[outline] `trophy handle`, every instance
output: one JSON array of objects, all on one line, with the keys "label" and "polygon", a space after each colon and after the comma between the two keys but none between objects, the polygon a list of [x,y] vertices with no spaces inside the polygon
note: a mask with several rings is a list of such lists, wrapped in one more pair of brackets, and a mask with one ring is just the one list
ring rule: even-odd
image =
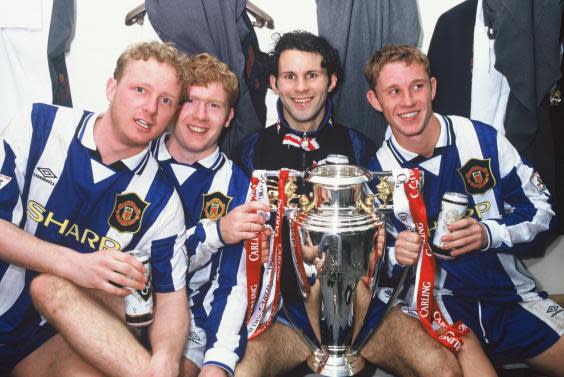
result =
[{"label": "trophy handle", "polygon": [[307,274],[305,270],[303,257],[302,238],[299,231],[298,224],[294,221],[290,219],[290,236],[292,256],[294,264],[298,277],[298,281],[303,298],[306,299],[310,296],[311,288],[309,283]]}]

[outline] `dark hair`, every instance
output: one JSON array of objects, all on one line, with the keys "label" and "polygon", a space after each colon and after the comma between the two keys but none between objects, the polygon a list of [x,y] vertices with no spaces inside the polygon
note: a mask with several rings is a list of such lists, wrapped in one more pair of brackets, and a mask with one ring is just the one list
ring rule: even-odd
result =
[{"label": "dark hair", "polygon": [[281,53],[287,50],[294,50],[317,53],[322,56],[321,68],[326,69],[329,77],[333,74],[337,76],[337,84],[343,81],[343,73],[337,50],[331,46],[329,42],[324,38],[313,34],[309,32],[300,30],[296,30],[278,36],[275,47],[270,53],[270,73],[276,77],[278,76],[278,63]]}]

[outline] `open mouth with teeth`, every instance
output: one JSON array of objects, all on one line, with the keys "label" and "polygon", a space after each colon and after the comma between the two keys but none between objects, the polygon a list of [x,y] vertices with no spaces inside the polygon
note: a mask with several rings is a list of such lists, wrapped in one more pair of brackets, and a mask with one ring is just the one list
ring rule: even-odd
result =
[{"label": "open mouth with teeth", "polygon": [[197,133],[201,134],[206,132],[207,130],[207,129],[190,125],[188,125],[187,128],[192,131],[196,133]]},{"label": "open mouth with teeth", "polygon": [[291,100],[299,105],[303,105],[308,103],[312,101],[313,97],[309,97],[305,98],[294,98]]},{"label": "open mouth with teeth", "polygon": [[415,111],[413,112],[412,112],[400,114],[399,115],[401,118],[406,119],[414,118],[418,113],[419,112]]},{"label": "open mouth with teeth", "polygon": [[136,120],[136,123],[141,126],[141,127],[145,129],[149,129],[151,125],[150,123],[145,121],[141,119],[137,119],[139,120]]}]

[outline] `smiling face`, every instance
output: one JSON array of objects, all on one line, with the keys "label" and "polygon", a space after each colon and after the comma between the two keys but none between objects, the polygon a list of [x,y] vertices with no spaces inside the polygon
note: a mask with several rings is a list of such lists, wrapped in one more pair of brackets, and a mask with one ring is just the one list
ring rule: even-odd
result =
[{"label": "smiling face", "polygon": [[106,91],[107,98],[110,102],[109,111],[110,124],[105,130],[112,134],[107,136],[114,144],[114,149],[131,148],[133,152],[139,152],[147,147],[149,142],[162,134],[176,113],[181,92],[181,83],[179,82],[176,69],[168,63],[162,63],[153,58],[146,60],[132,60],[128,62],[119,80],[109,79],[107,84]]},{"label": "smiling face", "polygon": [[223,129],[228,127],[234,115],[234,109],[228,106],[228,95],[223,85],[217,82],[213,82],[205,86],[189,86],[187,100],[181,109],[172,134],[167,144],[169,151],[174,158],[181,162],[191,164],[208,156],[217,148],[219,138]]},{"label": "smiling face", "polygon": [[437,119],[433,116],[432,103],[436,89],[436,82],[435,78],[430,78],[424,66],[417,63],[408,64],[399,61],[386,64],[382,69],[375,84],[375,90],[368,90],[367,99],[374,108],[384,114],[398,143],[408,150],[416,151],[413,147],[420,149],[422,143],[434,146],[440,133],[440,126]]},{"label": "smiling face", "polygon": [[328,95],[335,87],[337,79],[334,74],[329,77],[326,70],[321,66],[322,56],[318,53],[295,50],[285,50],[280,55],[278,62],[278,78],[271,74],[270,79],[271,86],[279,97],[283,107],[283,114],[290,127],[296,130],[304,132],[317,130],[325,114],[325,106]]}]

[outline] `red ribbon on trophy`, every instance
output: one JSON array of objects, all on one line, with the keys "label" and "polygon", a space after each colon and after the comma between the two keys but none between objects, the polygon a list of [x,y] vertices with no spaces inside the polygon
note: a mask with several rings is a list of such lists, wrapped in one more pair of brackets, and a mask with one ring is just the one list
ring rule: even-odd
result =
[{"label": "red ribbon on trophy", "polygon": [[[429,232],[425,205],[420,188],[420,173],[418,169],[411,169],[409,172],[409,178],[403,184],[409,207],[410,212],[414,223],[414,227],[422,239],[422,250],[417,268],[416,283],[416,294],[417,310],[420,321],[427,333],[436,340],[455,353],[459,351],[463,345],[462,336],[466,335],[469,331],[468,327],[464,325],[460,320],[451,325],[447,323],[440,309],[434,299],[433,293],[436,264],[435,258],[430,249],[428,240]],[[433,329],[433,323],[435,323],[444,330],[441,334]]]},{"label": "red ribbon on trophy", "polygon": [[[280,274],[282,266],[282,223],[287,199],[285,191],[286,184],[289,174],[289,170],[283,169],[279,171],[278,188],[278,199],[274,230],[272,251],[263,273],[263,282],[258,299],[256,294],[260,281],[261,262],[260,257],[260,237],[245,242],[247,274],[247,294],[248,298],[247,321],[248,337],[250,341],[264,332],[271,324],[277,312],[280,302]],[[254,176],[251,180],[251,200],[257,200],[256,190],[260,180]]]}]

